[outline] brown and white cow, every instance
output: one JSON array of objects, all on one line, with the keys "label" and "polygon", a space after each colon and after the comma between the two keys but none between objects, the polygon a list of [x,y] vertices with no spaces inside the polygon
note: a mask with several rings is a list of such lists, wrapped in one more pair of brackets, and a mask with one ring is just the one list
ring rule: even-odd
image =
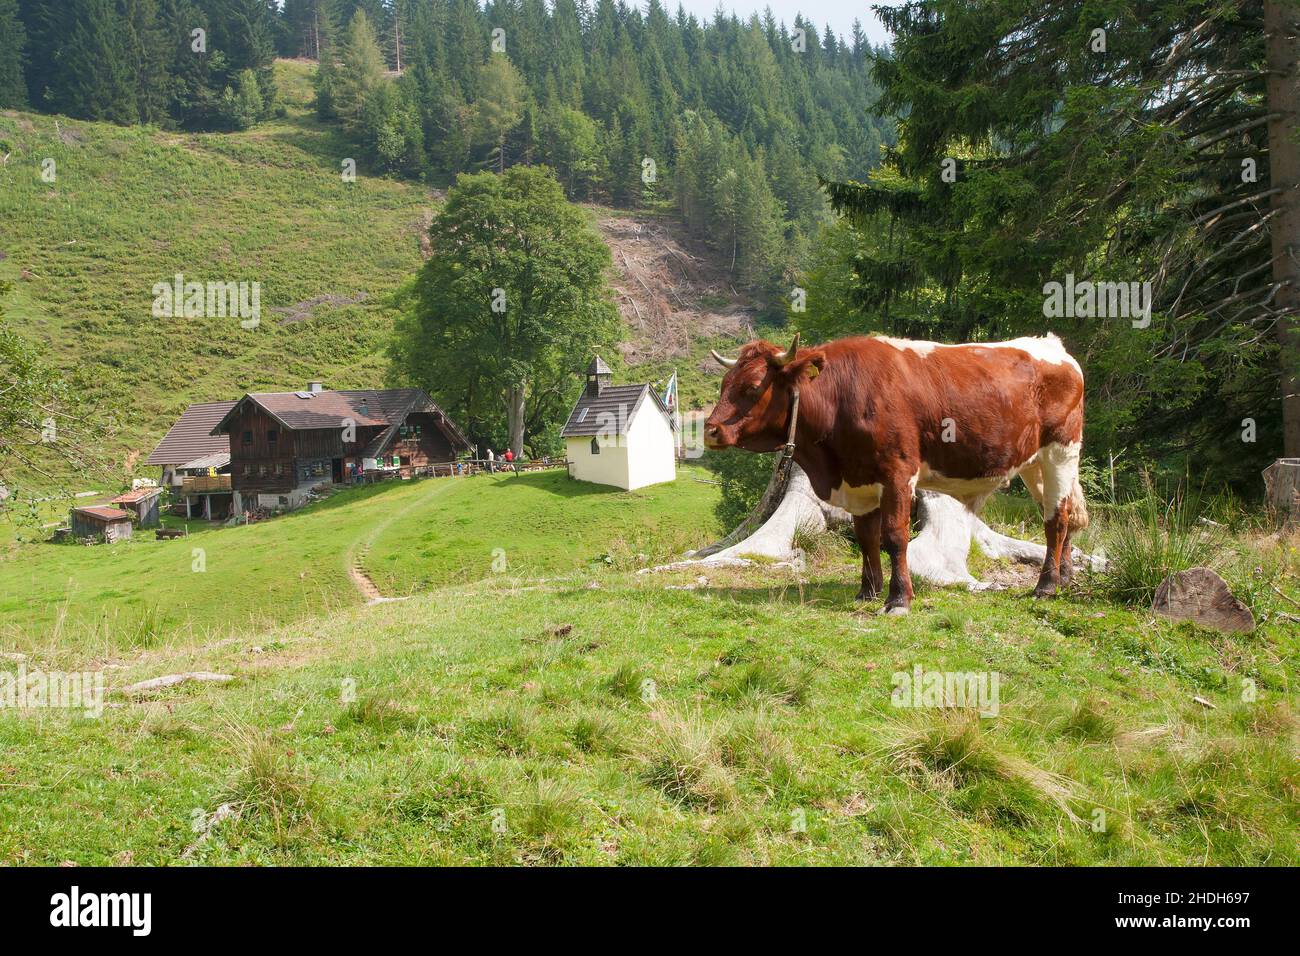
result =
[{"label": "brown and white cow", "polygon": [[800,350],[798,334],[788,351],[763,340],[746,344],[734,360],[712,353],[727,368],[719,400],[705,426],[705,446],[771,453],[785,446],[795,387],[800,393],[793,454],[820,498],[851,513],[863,556],[861,600],[875,598],[882,590],[881,543],[890,557],[892,574],[885,609],[892,613],[906,613],[913,595],[907,560],[911,501],[917,488],[947,493],[976,511],[991,494],[1019,474],[1043,510],[1048,554],[1034,595],[1047,597],[1072,576],[1071,533],[1088,525],[1088,518],[1078,474],[1083,424],[1084,383],[1080,368],[1055,335],[1002,342],[953,345],[879,337],[852,337]]}]

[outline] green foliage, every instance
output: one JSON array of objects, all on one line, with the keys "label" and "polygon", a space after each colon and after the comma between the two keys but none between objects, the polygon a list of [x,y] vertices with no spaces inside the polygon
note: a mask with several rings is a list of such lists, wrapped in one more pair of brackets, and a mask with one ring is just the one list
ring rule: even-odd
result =
[{"label": "green foliage", "polygon": [[404,94],[403,86],[385,83],[375,88],[368,97],[362,113],[362,123],[366,145],[380,167],[385,170],[417,175],[421,172],[424,160],[423,133],[418,112]]},{"label": "green foliage", "polygon": [[[112,121],[121,124],[147,123],[205,129],[243,128],[268,114],[275,97],[271,68],[278,11],[261,0],[30,0],[19,5],[18,41],[26,34],[26,52],[22,60],[6,57],[0,46],[0,104],[5,100],[6,74],[21,63],[28,101],[36,107],[81,118]],[[7,34],[3,9],[0,5],[0,33]],[[204,30],[200,50],[193,31]]]},{"label": "green foliage", "polygon": [[737,527],[757,505],[770,480],[775,462],[774,454],[753,454],[736,450],[720,452],[706,452],[702,460],[716,475],[721,487],[721,496],[715,510],[719,523],[727,530]]},{"label": "green foliage", "polygon": [[1110,516],[1104,540],[1110,568],[1101,583],[1115,600],[1141,607],[1149,607],[1159,585],[1169,575],[1198,566],[1214,564],[1223,551],[1224,541],[1215,524],[1198,522],[1203,513],[1199,495],[1179,489],[1167,502],[1149,485],[1145,494],[1118,513]]},{"label": "green foliage", "polygon": [[[1029,0],[996,4],[932,0],[893,7],[881,14],[895,38],[891,56],[877,56],[874,71],[884,90],[877,111],[903,117],[899,145],[884,168],[858,182],[831,183],[831,198],[858,226],[850,244],[841,233],[823,236],[812,281],[833,286],[808,329],[868,328],[943,341],[993,340],[1054,330],[1082,361],[1090,392],[1086,445],[1125,454],[1126,463],[1154,461],[1163,472],[1182,474],[1188,464],[1258,495],[1258,473],[1279,443],[1278,362],[1272,332],[1279,310],[1271,303],[1268,234],[1256,194],[1268,180],[1262,158],[1256,183],[1241,176],[1241,157],[1265,155],[1266,124],[1245,120],[1266,112],[1261,5],[1111,3],[1103,14],[1084,1],[1053,5],[1049,13]],[[1066,283],[1069,275],[1080,281],[1151,283],[1154,309],[1148,326],[1132,314],[1059,315],[1045,303],[1048,282]],[[1243,418],[1259,422],[1255,442],[1240,440]],[[1096,28],[1105,27],[1106,52],[1093,51]],[[855,306],[839,323],[831,312],[847,299]]]},{"label": "green foliage", "polygon": [[611,352],[623,331],[606,282],[610,253],[581,212],[567,203],[555,177],[544,167],[514,167],[501,174],[461,174],[430,229],[431,256],[417,279],[410,308],[398,328],[392,351],[396,377],[427,388],[474,439],[499,448],[504,437],[517,451],[525,435],[539,435],[568,413],[578,379],[595,351]]},{"label": "green foliage", "polygon": [[80,443],[86,438],[80,426],[84,408],[78,408],[77,392],[49,362],[47,358],[20,338],[6,320],[4,302],[13,286],[0,279],[0,397],[0,490],[0,503],[11,497],[7,504],[11,512],[22,496],[18,494],[17,481],[49,475],[49,470],[65,464],[85,470],[92,467]]},{"label": "green foliage", "polygon": [[[419,115],[423,142],[403,136],[409,157],[401,171],[426,170],[433,180],[446,183],[465,170],[542,162],[554,168],[569,197],[629,206],[675,203],[699,237],[727,256],[736,285],[775,293],[807,251],[808,239],[829,214],[816,177],[867,174],[892,136],[893,123],[868,112],[876,91],[868,73],[870,48],[859,32],[849,45],[798,17],[794,24],[806,34],[807,49],[796,53],[791,30],[770,18],[671,19],[657,0],[643,11],[602,0],[587,14],[572,3],[495,5],[485,12],[467,0],[450,0],[430,14],[395,4],[373,13],[389,67],[396,68],[400,34],[402,77],[390,81]],[[287,49],[311,51],[316,41],[308,0],[286,7]],[[388,129],[384,136],[351,133],[366,157],[385,169],[394,169],[395,135]],[[320,114],[331,119],[338,65],[326,54],[318,80]],[[509,39],[505,53],[489,49],[492,28],[502,28]]]},{"label": "green foliage", "polygon": [[232,129],[247,129],[256,123],[263,114],[265,109],[255,72],[245,69],[239,74],[235,88],[227,87],[223,92],[218,111],[223,126]]},{"label": "green foliage", "polygon": [[358,138],[365,128],[364,113],[367,101],[383,82],[384,61],[372,27],[364,12],[359,9],[349,23],[338,44],[326,50],[327,64],[322,64],[324,73],[329,76],[328,91],[328,111],[338,118],[345,131]]},{"label": "green foliage", "polygon": [[27,92],[23,76],[23,65],[26,31],[18,12],[18,0],[0,0],[0,108],[23,108],[27,101]]},{"label": "green foliage", "polygon": [[487,154],[487,161],[499,171],[506,166],[505,139],[523,119],[526,89],[522,77],[504,54],[489,56],[487,64],[480,71],[477,82],[478,92],[470,118],[470,145]]}]

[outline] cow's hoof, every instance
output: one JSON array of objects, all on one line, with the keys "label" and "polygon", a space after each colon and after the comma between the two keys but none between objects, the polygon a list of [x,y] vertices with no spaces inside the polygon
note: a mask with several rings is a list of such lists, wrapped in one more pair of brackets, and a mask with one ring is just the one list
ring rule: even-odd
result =
[{"label": "cow's hoof", "polygon": [[1056,596],[1056,587],[1053,585],[1040,585],[1034,589],[1032,596],[1035,599],[1048,599]]},{"label": "cow's hoof", "polygon": [[907,615],[910,611],[909,605],[901,604],[887,605],[882,609],[884,614],[895,616]]}]

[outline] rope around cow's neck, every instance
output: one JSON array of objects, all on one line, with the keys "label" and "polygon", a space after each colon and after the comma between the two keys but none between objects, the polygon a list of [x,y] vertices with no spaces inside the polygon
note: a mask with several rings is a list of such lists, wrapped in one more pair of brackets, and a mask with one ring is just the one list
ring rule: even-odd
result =
[{"label": "rope around cow's neck", "polygon": [[792,459],[795,449],[795,438],[800,400],[800,389],[794,385],[791,411],[787,437],[783,453],[783,462]]}]

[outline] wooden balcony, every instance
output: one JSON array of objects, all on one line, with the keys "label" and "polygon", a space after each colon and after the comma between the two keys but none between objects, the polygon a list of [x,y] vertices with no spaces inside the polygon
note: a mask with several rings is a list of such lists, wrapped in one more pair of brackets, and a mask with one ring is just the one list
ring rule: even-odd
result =
[{"label": "wooden balcony", "polygon": [[194,494],[218,492],[227,492],[232,491],[231,476],[227,474],[213,476],[187,476],[182,479],[182,494]]}]

